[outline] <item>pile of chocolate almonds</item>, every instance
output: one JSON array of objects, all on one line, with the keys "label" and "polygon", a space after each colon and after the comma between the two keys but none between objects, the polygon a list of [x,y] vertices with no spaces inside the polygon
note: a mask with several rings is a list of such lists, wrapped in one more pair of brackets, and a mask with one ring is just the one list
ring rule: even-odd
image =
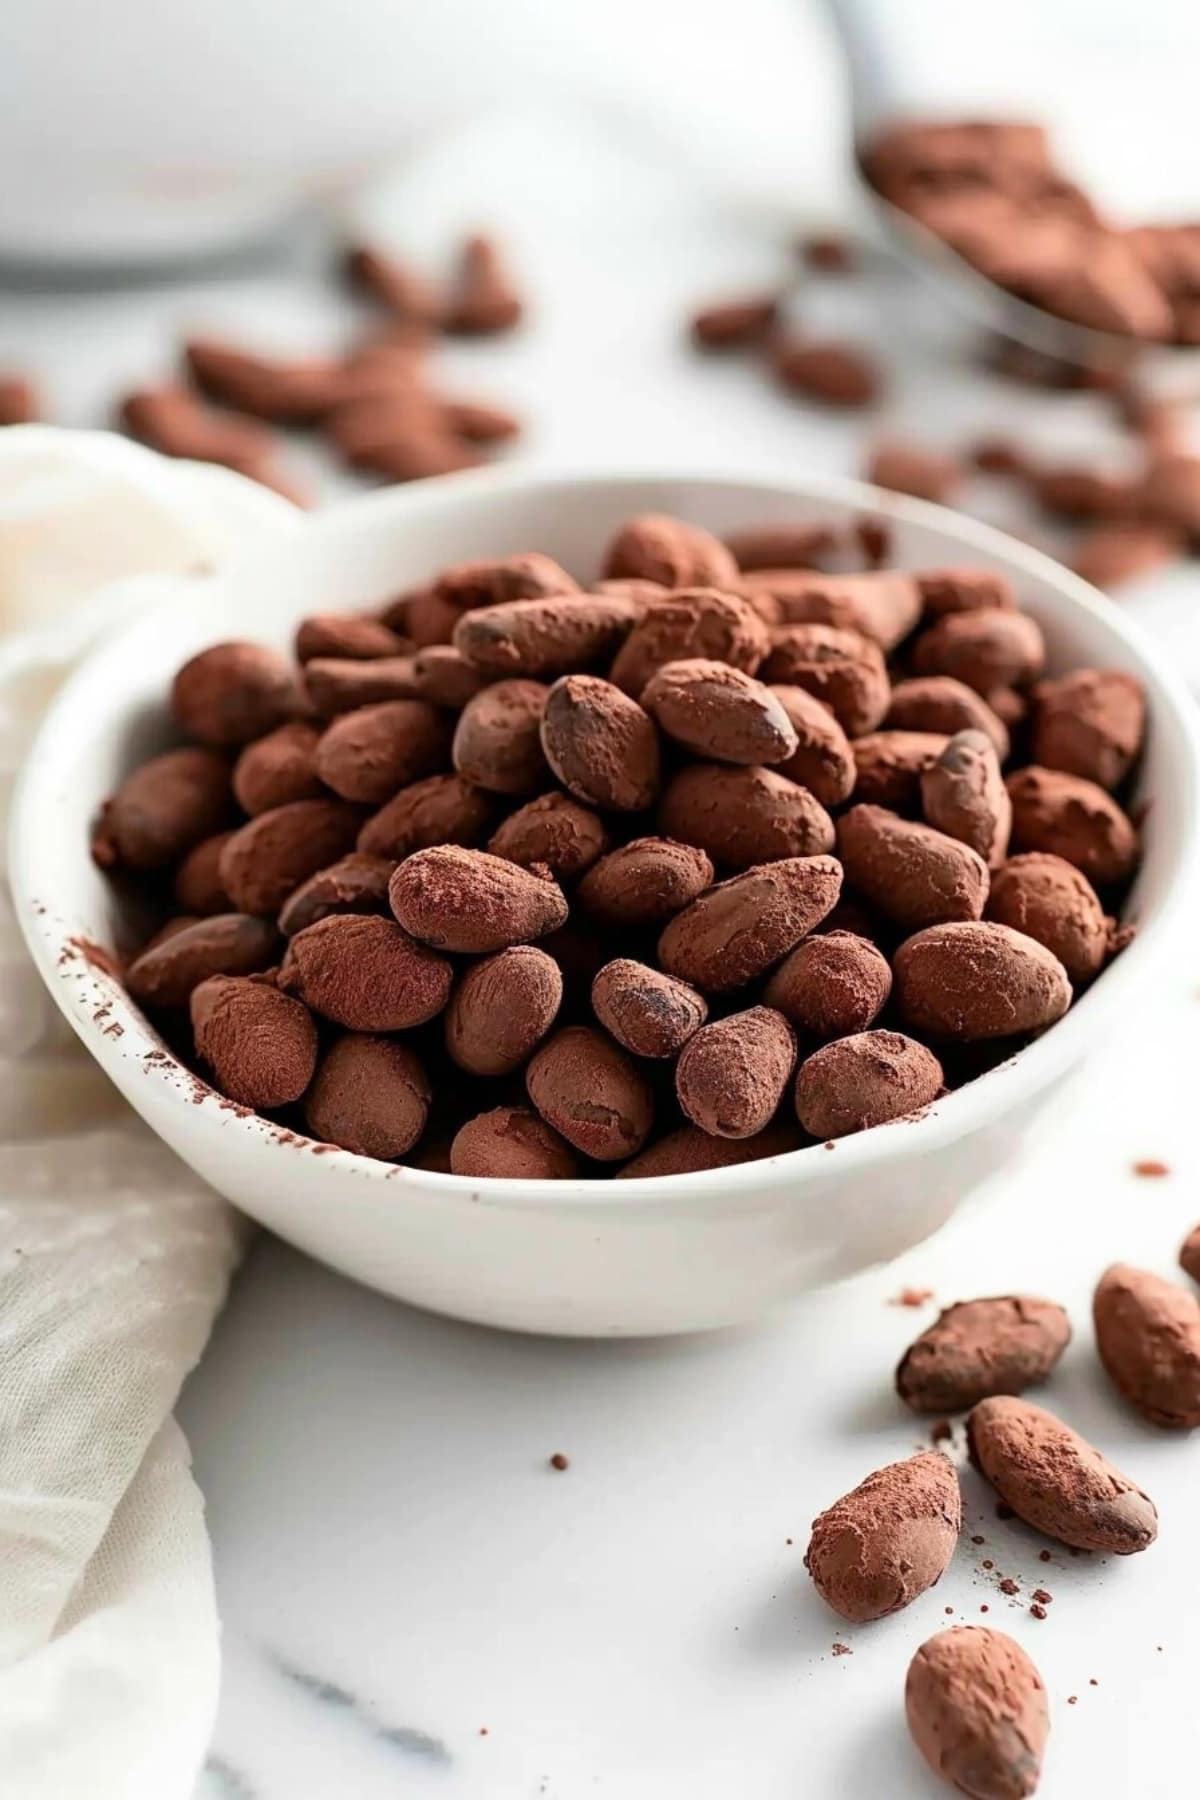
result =
[{"label": "pile of chocolate almonds", "polygon": [[1137,680],[1119,670],[1079,669],[1047,679],[1042,633],[1001,573],[985,568],[845,569],[848,557],[882,550],[880,528],[772,527],[725,540],[675,518],[643,516],[624,524],[586,585],[540,551],[451,566],[367,615],[306,617],[295,636],[295,661],[250,641],[213,644],[177,672],[169,704],[181,742],[134,771],[105,805],[92,842],[96,861],[158,908],[163,925],[127,959],[127,989],[228,1099],[351,1152],[474,1176],[664,1175],[744,1161],[911,1115],[1054,1023],[1125,939],[1113,916],[1139,860],[1139,832],[1121,801],[1142,746],[1145,708]]},{"label": "pile of chocolate almonds", "polygon": [[[946,1415],[965,1413],[966,1453],[1006,1510],[1038,1533],[1073,1550],[1126,1556],[1146,1550],[1157,1539],[1158,1513],[1148,1495],[1057,1415],[1021,1397],[1028,1388],[1050,1379],[1072,1335],[1065,1309],[1040,1297],[1010,1295],[958,1303],[943,1311],[904,1353],[895,1375],[897,1394],[915,1412],[939,1419],[934,1436],[943,1441],[952,1435]],[[989,1627],[963,1626],[942,1630],[918,1649],[909,1666],[905,1698],[912,1738],[935,1771],[975,1800],[1009,1800],[1035,1792],[1050,1724],[1046,1689],[1031,1658],[1010,1636]],[[961,1541],[962,1505],[958,1472],[950,1456],[935,1448],[878,1469],[814,1519],[805,1565],[821,1597],[840,1617],[856,1623],[875,1621],[906,1607],[939,1582]],[[1200,1426],[1200,1302],[1193,1291],[1148,1271],[1117,1263],[1102,1275],[1093,1296],[1093,1324],[1099,1361],[1121,1397],[1152,1424],[1180,1430]],[[1180,1249],[1180,1264],[1199,1279],[1198,1227]]]}]

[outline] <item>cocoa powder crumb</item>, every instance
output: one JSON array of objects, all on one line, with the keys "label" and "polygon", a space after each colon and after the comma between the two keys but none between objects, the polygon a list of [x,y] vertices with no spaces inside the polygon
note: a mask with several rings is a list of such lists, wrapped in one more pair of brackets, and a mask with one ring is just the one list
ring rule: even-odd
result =
[{"label": "cocoa powder crumb", "polygon": [[983,1545],[986,1541],[985,1536],[978,1534],[972,1535],[971,1542],[977,1546]]},{"label": "cocoa powder crumb", "polygon": [[989,1559],[984,1559],[981,1565],[983,1569],[990,1571],[994,1569],[994,1562]]},{"label": "cocoa powder crumb", "polygon": [[1030,1614],[1035,1618],[1039,1620],[1044,1620],[1047,1616],[1046,1610],[1044,1606],[1038,1603],[1034,1603],[1029,1608]]},{"label": "cocoa powder crumb", "polygon": [[1073,1705],[1077,1704],[1077,1696],[1073,1695],[1068,1697],[1067,1704],[1069,1705]]},{"label": "cocoa powder crumb", "polygon": [[1043,1588],[1037,1588],[1033,1594],[1033,1599],[1040,1604],[1044,1605],[1052,1602],[1053,1598],[1052,1594]]},{"label": "cocoa powder crumb", "polygon": [[999,1586],[1000,1591],[1007,1596],[1013,1596],[1020,1592],[1019,1585],[1013,1578],[1005,1577],[1000,1581]]},{"label": "cocoa powder crumb", "polygon": [[1044,1549],[1039,1552],[1039,1560],[1048,1563],[1053,1559],[1050,1551]]},{"label": "cocoa powder crumb", "polygon": [[853,1654],[851,1647],[843,1643],[835,1641],[831,1647],[832,1654],[836,1657],[840,1657]]},{"label": "cocoa powder crumb", "polygon": [[984,1602],[979,1609],[981,1614],[987,1614],[991,1608]]},{"label": "cocoa powder crumb", "polygon": [[905,1287],[889,1301],[889,1304],[909,1308],[918,1308],[928,1303],[933,1297],[934,1290],[910,1287]]},{"label": "cocoa powder crumb", "polygon": [[1169,1166],[1164,1162],[1153,1159],[1138,1160],[1133,1165],[1133,1171],[1138,1177],[1159,1178],[1169,1175],[1170,1171]]},{"label": "cocoa powder crumb", "polygon": [[564,1453],[556,1452],[551,1455],[549,1459],[549,1466],[557,1471],[566,1471],[570,1466],[568,1457]]}]

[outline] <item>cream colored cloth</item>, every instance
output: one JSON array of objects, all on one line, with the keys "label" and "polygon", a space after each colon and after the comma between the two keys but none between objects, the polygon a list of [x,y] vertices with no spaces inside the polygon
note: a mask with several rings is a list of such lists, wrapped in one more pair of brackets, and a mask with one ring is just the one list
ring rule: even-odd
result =
[{"label": "cream colored cloth", "polygon": [[[219,1668],[218,1627],[202,1499],[191,1477],[188,1447],[171,1414],[182,1381],[201,1353],[241,1247],[238,1216],[144,1128],[77,1043],[26,959],[6,891],[0,892],[0,1794],[9,1800],[172,1800],[192,1794],[215,1714]],[[0,433],[0,788],[4,804],[41,710],[81,650],[133,609],[166,597],[170,574],[219,560],[246,533],[289,522],[291,508],[225,472],[171,463],[110,437],[27,428]]]}]

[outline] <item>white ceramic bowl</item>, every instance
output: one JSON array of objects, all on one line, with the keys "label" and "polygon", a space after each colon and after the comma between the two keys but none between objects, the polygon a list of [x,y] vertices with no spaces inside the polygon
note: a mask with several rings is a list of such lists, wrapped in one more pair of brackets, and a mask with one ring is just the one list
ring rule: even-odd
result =
[{"label": "white ceramic bowl", "polygon": [[[181,581],[177,602],[142,619],[87,660],[52,706],[23,775],[12,822],[11,870],[19,918],[44,979],[85,1044],[152,1128],[217,1189],[285,1239],[366,1284],[434,1311],[509,1328],[597,1336],[682,1332],[747,1320],[806,1289],[895,1256],[942,1225],[976,1182],[1001,1164],[1018,1131],[1097,1036],[1124,1028],[1191,888],[1197,861],[1200,771],[1190,698],[1114,606],[1040,553],[941,509],[845,481],[544,476],[518,471],[490,471],[356,500],[261,541],[224,573]],[[1047,633],[1053,663],[1128,667],[1146,684],[1152,725],[1141,775],[1147,854],[1129,907],[1138,938],[1058,1025],[1014,1059],[907,1122],[733,1169],[630,1182],[465,1180],[280,1141],[275,1129],[229,1109],[169,1060],[141,1014],[80,945],[113,946],[129,939],[117,896],[88,858],[88,823],[123,773],[165,739],[164,699],[172,671],[193,651],[223,637],[248,635],[284,646],[304,613],[371,604],[454,560],[539,546],[585,576],[619,521],[644,509],[674,513],[723,531],[760,522],[853,517],[865,510],[891,518],[897,564],[917,567],[974,561],[1005,570]]]}]

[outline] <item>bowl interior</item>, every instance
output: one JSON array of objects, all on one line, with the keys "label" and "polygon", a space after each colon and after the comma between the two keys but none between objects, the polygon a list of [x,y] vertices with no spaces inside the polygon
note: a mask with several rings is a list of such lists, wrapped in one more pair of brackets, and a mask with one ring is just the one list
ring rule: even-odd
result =
[{"label": "bowl interior", "polygon": [[[538,547],[582,578],[595,577],[606,542],[621,522],[638,511],[669,512],[722,532],[762,523],[885,517],[893,540],[888,562],[907,568],[979,563],[1005,571],[1047,634],[1052,669],[1088,663],[1129,668],[1148,688],[1151,726],[1137,791],[1145,810],[1146,857],[1126,910],[1140,937],[1052,1031],[1007,1064],[944,1100],[901,1141],[883,1128],[842,1143],[847,1158],[863,1164],[961,1134],[1050,1079],[1078,1055],[1101,1007],[1141,978],[1171,912],[1181,905],[1196,860],[1197,763],[1191,701],[1113,604],[1041,554],[947,511],[851,482],[657,477],[614,479],[489,471],[412,490],[377,494],[317,516],[299,530],[262,536],[224,573],[181,581],[177,603],[145,616],[94,655],[72,678],[47,717],[13,812],[13,887],[30,945],[61,1006],[104,1064],[153,1051],[159,1041],[135,1008],[107,983],[104,1018],[97,1022],[93,958],[78,945],[120,950],[137,941],[141,923],[87,855],[89,827],[100,803],[130,767],[170,739],[164,699],[172,672],[192,652],[221,638],[246,636],[286,648],[299,618],[312,611],[353,609],[379,603],[451,562]],[[605,1186],[616,1197],[728,1184],[731,1171]],[[595,1182],[522,1184],[495,1181],[523,1203],[596,1193]],[[340,1152],[323,1159],[331,1177],[341,1164],[384,1175],[396,1172]],[[801,1150],[786,1159],[799,1174],[817,1150]],[[738,1184],[753,1187],[757,1164],[736,1170]],[[421,1173],[424,1184],[458,1184],[459,1178]],[[224,1116],[224,1125],[252,1131],[255,1122]],[[169,1079],[157,1064],[145,1078]]]}]

